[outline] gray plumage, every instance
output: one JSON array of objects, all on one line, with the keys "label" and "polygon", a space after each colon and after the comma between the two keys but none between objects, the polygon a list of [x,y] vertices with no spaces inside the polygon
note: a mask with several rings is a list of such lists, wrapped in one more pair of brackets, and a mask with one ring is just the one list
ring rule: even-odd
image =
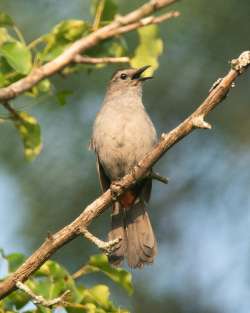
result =
[{"label": "gray plumage", "polygon": [[[101,185],[103,192],[109,187],[110,183],[119,179],[129,172],[143,157],[148,152],[149,152],[157,141],[157,137],[155,129],[142,103],[142,82],[148,78],[140,76],[147,67],[136,69],[121,70],[115,73],[109,84],[102,107],[95,120],[91,142],[91,147],[95,150],[97,157],[97,166]],[[112,264],[119,265],[125,257],[130,267],[140,267],[147,263],[152,263],[157,250],[155,238],[146,209],[146,202],[148,202],[150,195],[152,183],[150,179],[145,179],[134,187],[118,201],[114,203],[112,211],[112,221],[111,230],[109,233],[109,239],[114,239],[120,236],[122,239],[120,246],[113,252],[109,259]],[[134,197],[135,201],[128,207],[126,203]]]}]

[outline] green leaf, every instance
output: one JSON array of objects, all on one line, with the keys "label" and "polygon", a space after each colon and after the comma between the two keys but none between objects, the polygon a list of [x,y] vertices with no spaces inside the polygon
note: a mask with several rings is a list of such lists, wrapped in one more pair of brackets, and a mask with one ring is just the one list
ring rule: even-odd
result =
[{"label": "green leaf", "polygon": [[8,41],[10,42],[15,41],[15,39],[9,35],[9,34],[6,28],[0,27],[0,47],[4,42]]},{"label": "green leaf", "polygon": [[20,309],[24,306],[29,302],[30,298],[27,294],[19,290],[12,292],[9,296],[4,299],[4,305],[6,308],[7,309],[11,310]]},{"label": "green leaf", "polygon": [[55,285],[52,278],[50,279],[52,280],[48,279],[34,280],[30,280],[26,283],[27,285],[35,294],[43,296],[44,298],[48,300],[58,296],[63,288],[56,288],[54,287]]},{"label": "green leaf", "polygon": [[[117,1],[113,0],[104,0],[104,5],[103,10],[101,16],[101,21],[105,22],[112,21],[117,13],[118,8],[117,3]],[[96,16],[98,8],[99,5],[101,0],[92,0],[91,10],[91,14],[94,18]]]},{"label": "green leaf", "polygon": [[73,42],[90,32],[90,28],[88,24],[84,21],[80,20],[65,20],[55,26],[51,32],[43,37],[43,39],[46,44],[44,51],[39,54],[40,60],[44,61],[48,61],[53,59],[59,55]]},{"label": "green leaf", "polygon": [[110,306],[110,302],[109,299],[110,293],[109,288],[105,285],[97,285],[89,289],[89,291],[93,297],[96,303],[97,303],[102,306],[102,307],[107,308]]},{"label": "green leaf", "polygon": [[14,24],[14,23],[11,17],[5,13],[1,11],[0,12],[0,27],[7,26],[13,26]]},{"label": "green leaf", "polygon": [[0,72],[0,88],[5,86],[8,80],[6,79],[4,75]]},{"label": "green leaf", "polygon": [[87,271],[88,273],[92,272],[96,272],[100,271],[106,275],[115,282],[124,288],[128,293],[128,294],[132,294],[133,290],[132,281],[132,275],[123,269],[121,268],[114,268],[109,264],[107,256],[103,254],[101,254],[97,255],[91,256],[87,265]]},{"label": "green leaf", "polygon": [[137,68],[138,68],[145,65],[150,65],[151,67],[148,71],[147,73],[152,72],[149,74],[154,74],[153,73],[158,67],[158,58],[163,51],[163,43],[162,39],[158,36],[158,29],[156,25],[149,25],[151,26],[144,27],[138,30],[139,38],[139,44],[135,51],[135,55],[134,56],[131,60],[131,66]]},{"label": "green leaf", "polygon": [[25,155],[27,159],[31,160],[40,154],[42,148],[41,137],[41,132],[40,127],[36,119],[32,116],[25,112],[22,112],[18,113],[20,119],[15,122],[15,125],[18,130],[23,142]]},{"label": "green leaf", "polygon": [[56,98],[58,102],[61,106],[64,106],[67,102],[67,97],[73,94],[73,92],[68,90],[61,90],[63,91],[58,91],[56,94]]},{"label": "green leaf", "polygon": [[65,268],[60,265],[56,262],[51,260],[47,260],[35,273],[35,276],[38,277],[50,277],[50,276],[54,278],[55,279],[64,279],[64,277],[68,275],[68,273]]},{"label": "green leaf", "polygon": [[52,298],[59,296],[63,292],[67,290],[71,290],[70,296],[73,301],[78,301],[82,298],[81,291],[76,286],[75,282],[71,276],[66,269],[55,261],[49,260],[42,265],[39,270],[35,271],[34,277],[39,279],[38,281],[34,280],[30,283],[30,287],[38,292],[43,292],[46,297]]},{"label": "green leaf", "polygon": [[[102,284],[98,284],[90,288],[86,288],[81,284],[76,285],[75,281],[66,269],[55,261],[48,260],[24,283],[37,295],[43,296],[47,300],[56,298],[62,294],[65,290],[70,290],[70,295],[66,298],[67,303],[64,308],[60,306],[60,311],[64,312],[73,313],[129,313],[128,311],[115,306],[110,299],[110,291],[107,285]],[[50,313],[55,311],[55,308],[51,309],[46,308],[39,304],[35,309],[24,307],[30,301],[30,297],[24,292],[20,290],[12,292],[12,293],[1,301],[0,302],[0,313],[24,312],[31,313]],[[112,269],[110,273],[110,266],[109,266],[106,255],[98,255],[90,258],[90,262],[88,263],[89,271],[101,271],[116,281],[115,275],[120,275],[120,269]],[[20,264],[24,262],[25,258],[22,254],[15,253],[5,256],[2,250],[0,248],[0,253],[9,263],[11,270],[15,270]],[[126,271],[121,270],[126,274]],[[118,270],[118,274],[115,272]]]},{"label": "green leaf", "polygon": [[13,41],[15,42],[7,42],[3,43],[0,47],[0,55],[2,55],[6,60],[11,67],[19,73],[24,75],[29,73],[32,67],[32,58],[30,50],[22,43],[18,41]]},{"label": "green leaf", "polygon": [[38,84],[33,87],[28,91],[25,94],[32,97],[38,97],[39,95],[49,93],[51,90],[51,83],[49,79],[45,79],[41,81]]},{"label": "green leaf", "polygon": [[49,93],[51,89],[51,83],[49,79],[45,79],[41,81],[38,84],[28,91],[27,90],[26,94],[32,97],[38,97],[39,95]]},{"label": "green leaf", "polygon": [[13,272],[22,264],[23,264],[26,258],[23,254],[17,253],[11,253],[13,254],[9,254],[6,258],[8,262],[9,272]]},{"label": "green leaf", "polygon": [[51,83],[49,79],[44,79],[38,83],[37,86],[39,92],[44,93],[48,93],[51,89]]},{"label": "green leaf", "polygon": [[97,313],[97,309],[95,305],[96,304],[90,303],[88,303],[85,305],[86,309],[86,313]]},{"label": "green leaf", "polygon": [[[110,39],[100,43],[98,46],[88,50],[88,54],[89,56],[98,57],[106,56],[113,57],[119,57],[127,55],[127,46],[125,41],[121,38],[116,38],[114,39]],[[105,66],[105,64],[98,64],[93,66],[96,68],[100,68]],[[88,66],[89,68],[89,65],[84,65],[85,67]]]},{"label": "green leaf", "polygon": [[70,20],[63,21],[54,28],[52,33],[56,36],[60,38],[62,38],[70,42],[74,41],[78,39],[84,35],[88,30],[89,29],[88,25],[85,21],[81,20],[72,20],[74,19]]}]

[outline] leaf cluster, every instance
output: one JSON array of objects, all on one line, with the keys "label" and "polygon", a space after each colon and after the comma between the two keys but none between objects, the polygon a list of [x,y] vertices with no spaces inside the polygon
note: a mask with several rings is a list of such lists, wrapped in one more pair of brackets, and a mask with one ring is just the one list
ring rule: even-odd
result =
[{"label": "leaf cluster", "polygon": [[[0,11],[0,88],[7,86],[30,74],[33,70],[54,59],[64,52],[73,43],[101,27],[113,21],[119,13],[117,4],[115,0],[92,0],[90,7],[90,17],[88,21],[75,19],[63,20],[58,24],[54,26],[50,32],[39,37],[28,43],[25,41],[25,37],[21,32],[12,18],[4,12]],[[138,43],[134,50],[130,48],[125,35],[112,38],[102,42],[93,48],[87,51],[87,55],[91,57],[118,57],[125,56],[129,57],[131,66],[138,67],[146,64],[150,64],[152,73],[158,66],[158,57],[162,53],[163,43],[159,36],[157,26],[153,25],[138,30]],[[10,116],[1,116],[1,121],[12,120],[18,131],[23,143],[25,155],[28,159],[32,159],[38,155],[42,149],[42,140],[40,128],[37,120],[26,112],[19,112],[18,107],[14,107],[17,114],[10,113]],[[64,105],[67,103],[67,98],[74,92],[70,90],[57,90],[51,79],[45,78],[25,94],[34,98],[44,95],[51,96],[57,104]],[[59,74],[66,76],[72,73],[84,70],[88,73],[93,70],[101,68],[106,64],[82,64],[70,63]]]},{"label": "leaf cluster", "polygon": [[[69,273],[65,268],[55,261],[50,260],[43,264],[25,283],[35,294],[43,297],[44,299],[49,300],[59,297],[68,289],[70,292],[66,299],[63,300],[63,303],[59,303],[56,307],[63,308],[66,312],[73,313],[103,313],[107,312],[114,313],[128,313],[128,311],[116,306],[110,299],[110,290],[108,286],[104,284],[98,284],[87,288],[84,284],[77,281],[79,276],[84,278],[87,274],[99,272],[107,276],[117,285],[121,286],[129,294],[133,292],[131,274],[120,268],[112,268],[109,264],[106,255],[95,255],[90,257],[88,263],[84,265],[81,270],[81,274],[76,276]],[[13,292],[0,303],[0,313],[22,312],[35,313],[50,313],[55,308],[48,308],[39,304],[33,305],[30,296],[23,291],[19,290]],[[5,263],[7,269],[5,274],[8,275],[17,269],[25,260],[25,256],[19,253],[15,253],[5,256],[2,251],[2,255],[0,262]]]}]

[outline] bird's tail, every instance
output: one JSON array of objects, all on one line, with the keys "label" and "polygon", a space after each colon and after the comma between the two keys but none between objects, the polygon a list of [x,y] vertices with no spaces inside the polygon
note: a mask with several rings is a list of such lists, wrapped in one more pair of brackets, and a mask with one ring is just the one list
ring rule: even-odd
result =
[{"label": "bird's tail", "polygon": [[109,257],[110,264],[119,265],[126,257],[129,266],[133,268],[141,267],[145,264],[152,263],[157,252],[157,245],[154,234],[144,202],[138,200],[128,208],[123,208],[119,202],[115,202],[113,206],[111,231],[109,233],[109,240],[112,240],[121,236],[122,239],[116,250],[115,249]]}]

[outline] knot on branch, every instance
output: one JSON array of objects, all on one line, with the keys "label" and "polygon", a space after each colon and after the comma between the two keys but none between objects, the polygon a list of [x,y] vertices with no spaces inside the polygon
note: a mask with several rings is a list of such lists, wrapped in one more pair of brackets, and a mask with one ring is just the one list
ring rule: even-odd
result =
[{"label": "knot on branch", "polygon": [[193,126],[196,128],[210,129],[212,128],[211,124],[207,123],[209,122],[204,121],[204,117],[201,115],[199,116],[197,116],[192,119]]},{"label": "knot on branch", "polygon": [[231,62],[231,64],[232,68],[241,74],[246,68],[250,63],[250,51],[244,51],[237,59],[233,59]]},{"label": "knot on branch", "polygon": [[157,10],[158,5],[158,1],[156,0],[151,0],[150,3],[150,4],[152,7],[153,11]]},{"label": "knot on branch", "polygon": [[124,18],[125,17],[119,14],[116,14],[115,17],[115,22],[116,22],[120,25],[118,26],[123,26],[127,25],[126,19]]}]

